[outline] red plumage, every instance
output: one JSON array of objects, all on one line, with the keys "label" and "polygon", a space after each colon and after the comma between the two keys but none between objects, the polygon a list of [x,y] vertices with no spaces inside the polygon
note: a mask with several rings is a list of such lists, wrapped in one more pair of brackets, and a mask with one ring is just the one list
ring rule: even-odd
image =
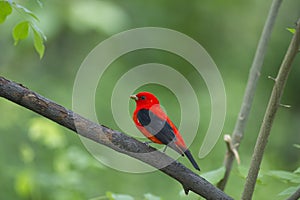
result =
[{"label": "red plumage", "polygon": [[186,155],[195,168],[195,169],[200,170],[200,169],[186,145],[180,133],[177,128],[162,109],[160,106],[159,100],[152,94],[148,92],[141,92],[136,95],[129,96],[136,101],[136,108],[133,114],[133,119],[136,126],[145,136],[153,142],[160,144],[164,144],[170,147],[174,150],[182,155]]}]

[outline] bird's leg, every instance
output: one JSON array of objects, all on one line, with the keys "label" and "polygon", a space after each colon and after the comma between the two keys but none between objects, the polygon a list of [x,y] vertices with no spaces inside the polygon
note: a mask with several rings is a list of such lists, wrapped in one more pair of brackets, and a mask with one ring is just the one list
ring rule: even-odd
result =
[{"label": "bird's leg", "polygon": [[164,149],[163,150],[164,154],[168,146],[166,145]]},{"label": "bird's leg", "polygon": [[145,145],[150,146],[148,145],[154,142],[150,141],[145,141],[144,144],[147,144]]}]

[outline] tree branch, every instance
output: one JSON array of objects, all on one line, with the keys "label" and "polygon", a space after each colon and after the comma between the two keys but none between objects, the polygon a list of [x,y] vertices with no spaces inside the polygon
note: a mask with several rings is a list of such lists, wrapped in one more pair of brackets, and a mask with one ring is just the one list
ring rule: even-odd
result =
[{"label": "tree branch", "polygon": [[241,199],[247,200],[251,199],[253,194],[260,166],[264,152],[275,116],[279,106],[280,106],[280,102],[289,73],[290,72],[292,63],[295,57],[298,52],[300,43],[300,17],[297,22],[296,31],[292,39],[284,59],[280,67],[277,77],[276,77],[272,92],[267,108],[260,130],[258,138],[255,146],[254,151],[252,158],[250,167],[246,181],[243,194]]},{"label": "tree branch", "polygon": [[[262,34],[258,45],[252,65],[250,69],[248,80],[240,111],[236,122],[234,130],[232,134],[232,145],[238,150],[241,141],[243,137],[248,118],[252,104],[261,70],[266,51],[268,42],[271,36],[271,34],[279,8],[281,4],[282,0],[273,0],[266,22],[264,26]],[[222,190],[224,190],[229,177],[234,159],[233,151],[227,151],[224,162],[225,168],[225,173],[223,179],[216,185]]]},{"label": "tree branch", "polygon": [[[8,80],[0,76],[0,96],[29,109],[77,133],[98,143],[113,149],[118,152],[128,155],[152,166],[180,182],[183,186],[186,193],[190,190],[198,194],[207,199],[233,199],[227,195],[204,179],[190,170],[180,163],[174,160],[165,154],[135,139],[130,137],[125,134],[95,123],[71,111],[36,93],[21,85]],[[170,165],[166,166],[167,163],[171,163]]]}]

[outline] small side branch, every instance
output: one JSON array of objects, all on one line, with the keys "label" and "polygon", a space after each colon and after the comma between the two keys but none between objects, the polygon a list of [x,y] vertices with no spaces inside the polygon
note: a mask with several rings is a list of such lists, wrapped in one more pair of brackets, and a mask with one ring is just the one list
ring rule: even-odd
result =
[{"label": "small side branch", "polygon": [[6,79],[0,76],[0,96],[29,109],[75,132],[80,135],[100,144],[104,145],[116,151],[127,155],[137,159],[154,167],[181,183],[186,193],[192,191],[207,199],[233,199],[204,179],[190,170],[180,163],[174,160],[165,154],[123,133],[93,122],[36,93],[21,85]]},{"label": "small side branch", "polygon": [[255,146],[254,151],[252,158],[251,163],[246,182],[242,196],[242,200],[249,200],[252,198],[260,166],[271,129],[276,113],[280,105],[280,102],[284,89],[289,73],[291,69],[292,63],[298,51],[300,43],[300,18],[297,22],[296,31],[292,39],[284,59],[280,67],[272,92],[262,124],[260,130],[258,138]]},{"label": "small side branch", "polygon": [[240,164],[240,157],[236,147],[240,144],[235,143],[237,144],[233,144],[232,140],[230,135],[224,135],[224,140],[226,143],[227,147],[227,151],[232,153],[234,156],[238,164]]}]

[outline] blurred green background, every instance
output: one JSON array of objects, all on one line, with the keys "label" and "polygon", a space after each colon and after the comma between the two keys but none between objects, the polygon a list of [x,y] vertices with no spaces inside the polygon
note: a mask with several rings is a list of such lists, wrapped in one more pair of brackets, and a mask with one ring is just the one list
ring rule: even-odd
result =
[{"label": "blurred green background", "polygon": [[[41,21],[37,24],[47,36],[45,56],[40,60],[34,49],[31,36],[14,47],[11,31],[16,23],[25,19],[23,15],[14,11],[0,27],[0,72],[2,76],[20,83],[48,98],[68,108],[72,108],[72,92],[74,80],[81,63],[88,54],[98,43],[119,32],[138,27],[166,27],[183,33],[200,42],[217,64],[225,84],[227,99],[227,115],[222,135],[211,153],[203,159],[197,159],[203,173],[222,167],[226,147],[222,139],[224,134],[231,134],[239,111],[249,71],[258,41],[270,6],[271,1],[236,1],[200,1],[193,0],[186,2],[176,0],[172,1],[161,0],[145,1],[103,1],[91,0],[57,1],[41,1],[28,0],[17,2],[33,11]],[[92,157],[85,148],[76,134],[58,125],[4,99],[0,99],[0,171],[1,199],[102,199],[109,192],[129,195],[137,199],[151,198],[143,195],[150,193],[164,199],[200,199],[192,193],[187,196],[183,195],[181,186],[178,182],[159,172],[136,174],[121,172],[105,166]],[[300,150],[292,145],[300,143],[300,89],[299,85],[300,61],[299,55],[295,61],[281,102],[291,105],[290,109],[280,108],[277,114],[261,168],[262,174],[254,194],[254,199],[283,199],[287,196],[277,196],[281,191],[294,184],[280,181],[264,174],[270,170],[280,170],[293,171],[300,166]],[[242,170],[235,164],[225,192],[238,200],[243,190],[245,174],[250,162],[252,152],[273,84],[267,77],[276,75],[292,35],[286,28],[293,27],[300,14],[300,2],[297,0],[283,1],[269,45],[253,106],[240,151]],[[96,96],[97,113],[101,113],[101,123],[115,129],[119,129],[113,119],[110,108],[110,97],[114,84],[124,73],[136,65],[152,62],[162,63],[173,67],[182,73],[192,84],[200,100],[201,120],[198,134],[190,148],[197,156],[203,138],[210,119],[210,108],[209,95],[205,85],[200,76],[196,76],[193,70],[185,61],[170,53],[154,50],[142,50],[127,54],[115,61],[106,73],[103,81],[98,87],[105,87]],[[159,95],[162,103],[177,125],[180,120],[180,106],[170,91],[158,85],[148,85],[138,90],[148,90]],[[188,167],[192,167],[185,158],[179,158]],[[133,101],[128,108],[133,113],[134,106]]]}]

